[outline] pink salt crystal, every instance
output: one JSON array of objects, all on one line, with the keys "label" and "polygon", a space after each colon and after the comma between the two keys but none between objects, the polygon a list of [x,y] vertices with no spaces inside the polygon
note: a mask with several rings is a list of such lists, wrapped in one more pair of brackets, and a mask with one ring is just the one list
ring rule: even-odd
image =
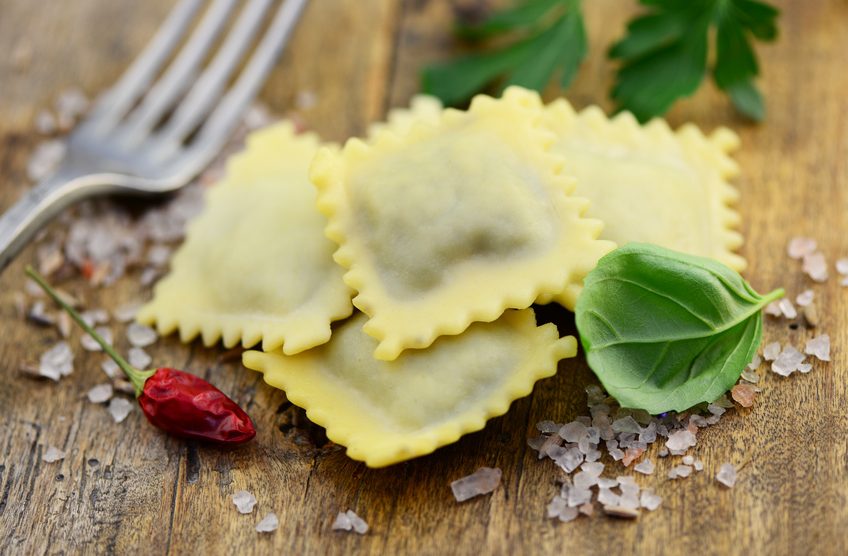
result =
[{"label": "pink salt crystal", "polygon": [[752,385],[745,383],[741,383],[734,386],[731,391],[732,398],[743,407],[748,408],[753,406],[756,391]]},{"label": "pink salt crystal", "polygon": [[764,310],[765,313],[772,316],[778,317],[782,316],[782,312],[778,301],[773,301],[767,304]]},{"label": "pink salt crystal", "polygon": [[767,361],[772,361],[776,359],[780,355],[781,351],[781,344],[778,342],[773,342],[766,345],[763,350],[763,358]]},{"label": "pink salt crystal", "polygon": [[625,452],[624,458],[622,460],[623,466],[628,467],[644,453],[644,449],[635,448],[629,447]]},{"label": "pink salt crystal", "polygon": [[728,488],[732,488],[735,484],[737,477],[737,472],[735,467],[729,463],[723,463],[720,468],[716,476],[716,480]]},{"label": "pink salt crystal", "polygon": [[634,470],[640,473],[647,475],[652,475],[656,467],[651,459],[646,458],[635,466],[634,465]]},{"label": "pink salt crystal", "polygon": [[819,282],[825,282],[828,277],[828,270],[826,261],[824,256],[821,252],[817,252],[804,256],[802,268],[805,273],[813,280]]},{"label": "pink salt crystal", "polygon": [[594,508],[593,503],[589,502],[587,503],[582,505],[578,508],[579,512],[580,513],[587,516],[592,516],[594,512]]},{"label": "pink salt crystal", "polygon": [[848,275],[848,257],[844,257],[846,258],[841,258],[836,261],[835,266],[838,273],[842,275]]},{"label": "pink salt crystal", "polygon": [[806,237],[794,237],[790,239],[787,248],[788,257],[795,259],[800,259],[809,254],[813,253],[817,247],[817,243],[814,239]]},{"label": "pink salt crystal", "polygon": [[808,289],[803,292],[796,297],[796,303],[800,306],[804,307],[809,305],[813,301],[814,297],[814,292]]},{"label": "pink salt crystal", "polygon": [[499,468],[482,467],[472,474],[452,482],[450,486],[455,498],[457,502],[461,502],[477,496],[490,493],[498,487],[501,481],[502,473]]},{"label": "pink salt crystal", "polygon": [[584,457],[577,448],[570,448],[560,456],[554,459],[555,463],[563,469],[566,473],[570,473],[573,471],[583,463]]},{"label": "pink salt crystal", "polygon": [[795,308],[791,302],[786,298],[781,298],[778,303],[781,311],[784,316],[789,319],[793,319],[797,317],[797,312]]},{"label": "pink salt crystal", "polygon": [[804,352],[807,354],[812,355],[821,361],[830,361],[830,340],[828,334],[823,334],[807,341],[806,343]]}]

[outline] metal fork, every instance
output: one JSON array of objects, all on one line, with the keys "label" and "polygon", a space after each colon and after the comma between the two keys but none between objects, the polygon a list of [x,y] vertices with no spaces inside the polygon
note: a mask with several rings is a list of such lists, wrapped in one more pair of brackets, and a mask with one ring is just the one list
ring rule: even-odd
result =
[{"label": "metal fork", "polygon": [[[176,190],[191,181],[223,147],[281,53],[307,1],[303,0],[214,0],[172,62],[155,83],[160,71],[187,33],[206,0],[181,0],[147,46],[115,85],[98,98],[86,119],[68,136],[65,156],[57,171],[34,187],[0,218],[0,273],[42,225],[62,209],[83,198],[106,193],[158,194]],[[256,37],[262,24],[272,12],[273,19],[234,84],[227,89],[228,82]],[[238,6],[243,6],[220,48],[204,70],[200,67]]]}]

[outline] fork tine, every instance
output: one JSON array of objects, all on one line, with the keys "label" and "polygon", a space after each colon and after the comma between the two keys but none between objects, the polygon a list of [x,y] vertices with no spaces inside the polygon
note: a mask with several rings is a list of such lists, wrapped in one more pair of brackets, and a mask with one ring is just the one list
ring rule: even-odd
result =
[{"label": "fork tine", "polygon": [[172,171],[189,174],[196,172],[207,164],[224,144],[239,121],[245,109],[257,93],[282,52],[308,0],[285,0],[255,51],[244,71],[201,128],[197,137],[183,154],[174,162]]},{"label": "fork tine", "polygon": [[136,143],[146,135],[159,121],[167,109],[171,107],[180,94],[184,92],[193,81],[199,67],[208,51],[220,33],[237,3],[237,0],[216,0],[171,65],[142,101],[141,105],[130,113],[126,123],[121,126],[121,139],[127,143]]},{"label": "fork tine", "polygon": [[111,124],[125,114],[148,86],[173,50],[178,44],[201,5],[203,0],[182,0],[172,11],[148,44],[114,86],[98,98],[87,120],[102,128]]},{"label": "fork tine", "polygon": [[244,9],[228,36],[208,68],[201,74],[162,131],[158,136],[167,143],[180,142],[197,127],[201,120],[214,105],[224,89],[231,74],[236,68],[253,40],[266,12],[271,5],[271,0],[252,0]]}]

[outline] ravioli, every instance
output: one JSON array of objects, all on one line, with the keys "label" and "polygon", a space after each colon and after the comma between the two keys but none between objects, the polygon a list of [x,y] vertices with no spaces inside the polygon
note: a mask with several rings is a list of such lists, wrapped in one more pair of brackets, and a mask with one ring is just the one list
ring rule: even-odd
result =
[{"label": "ravioli", "polygon": [[325,234],[339,244],[334,259],[347,269],[344,281],[358,292],[353,304],[370,317],[363,330],[379,341],[374,356],[391,361],[407,348],[427,348],[438,336],[459,334],[475,321],[493,322],[506,308],[526,308],[536,300],[546,301],[579,284],[601,256],[613,248],[613,243],[596,239],[602,227],[601,221],[581,217],[588,205],[585,199],[570,196],[575,184],[562,175],[562,159],[547,152],[555,137],[541,126],[543,110],[538,94],[513,86],[500,100],[478,95],[467,112],[446,109],[436,121],[417,121],[401,134],[387,126],[368,143],[352,138],[342,150],[320,150],[312,166],[311,177],[319,192],[318,207],[329,219]]},{"label": "ravioli", "polygon": [[372,137],[385,130],[390,130],[397,133],[406,133],[418,122],[426,122],[437,123],[443,110],[443,106],[440,100],[435,97],[427,95],[416,95],[411,99],[409,108],[395,108],[390,110],[385,122],[373,123],[368,130],[368,136]]},{"label": "ravioli", "polygon": [[738,147],[739,139],[731,130],[722,127],[707,138],[695,125],[687,124],[674,133],[664,120],[655,120],[642,127],[631,114],[624,112],[610,119],[597,107],[590,107],[577,114],[565,100],[559,99],[546,108],[546,124],[558,137],[552,150],[565,158],[567,171],[576,178],[576,194],[592,201],[586,216],[601,219],[605,225],[601,237],[622,245],[631,242],[648,242],[690,254],[714,258],[740,272],[746,267],[746,261],[734,251],[742,244],[742,237],[735,229],[741,218],[731,206],[738,198],[738,191],[727,181],[738,174],[738,166],[727,153]]},{"label": "ravioli", "polygon": [[507,311],[496,322],[472,324],[462,335],[439,338],[429,349],[408,351],[392,362],[379,361],[370,356],[377,342],[362,331],[368,317],[360,313],[337,325],[330,343],[294,356],[287,356],[278,351],[270,353],[251,351],[243,355],[245,366],[263,373],[267,383],[284,391],[291,402],[306,409],[309,419],[326,428],[328,439],[347,447],[347,455],[372,467],[381,467],[430,453],[439,447],[455,442],[464,434],[482,429],[488,419],[504,414],[515,399],[528,395],[536,381],[555,374],[558,361],[576,355],[576,339],[571,336],[560,338],[553,323],[537,327],[533,309]]},{"label": "ravioli", "polygon": [[330,340],[331,322],[352,314],[351,292],[342,279],[343,270],[331,259],[335,245],[322,234],[327,220],[315,208],[316,194],[307,177],[309,164],[320,145],[314,134],[295,134],[292,124],[280,123],[253,133],[248,137],[246,150],[230,159],[226,177],[209,191],[203,213],[190,223],[185,242],[173,258],[171,272],[156,285],[153,300],[140,311],[138,321],[155,324],[161,334],[168,334],[178,329],[182,341],[187,342],[200,334],[207,347],[221,339],[227,348],[240,343],[248,348],[260,342],[265,350],[280,348],[287,354],[294,354]]}]

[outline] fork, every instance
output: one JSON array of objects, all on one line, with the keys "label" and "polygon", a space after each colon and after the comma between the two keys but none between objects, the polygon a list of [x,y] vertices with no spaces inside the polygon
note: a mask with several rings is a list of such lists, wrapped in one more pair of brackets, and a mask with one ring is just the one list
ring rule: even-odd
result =
[{"label": "fork", "polygon": [[[180,0],[150,42],[113,87],[98,97],[87,117],[67,136],[65,156],[55,173],[38,183],[0,218],[0,273],[41,227],[62,209],[81,199],[107,193],[159,194],[171,192],[187,184],[203,170],[223,147],[281,53],[308,0],[213,0],[178,53],[177,47],[188,33],[206,0]],[[227,86],[263,24],[273,12],[273,18],[234,83]],[[239,5],[243,6],[218,50],[205,69],[201,66]],[[160,71],[169,59],[173,60],[159,77]]]}]

